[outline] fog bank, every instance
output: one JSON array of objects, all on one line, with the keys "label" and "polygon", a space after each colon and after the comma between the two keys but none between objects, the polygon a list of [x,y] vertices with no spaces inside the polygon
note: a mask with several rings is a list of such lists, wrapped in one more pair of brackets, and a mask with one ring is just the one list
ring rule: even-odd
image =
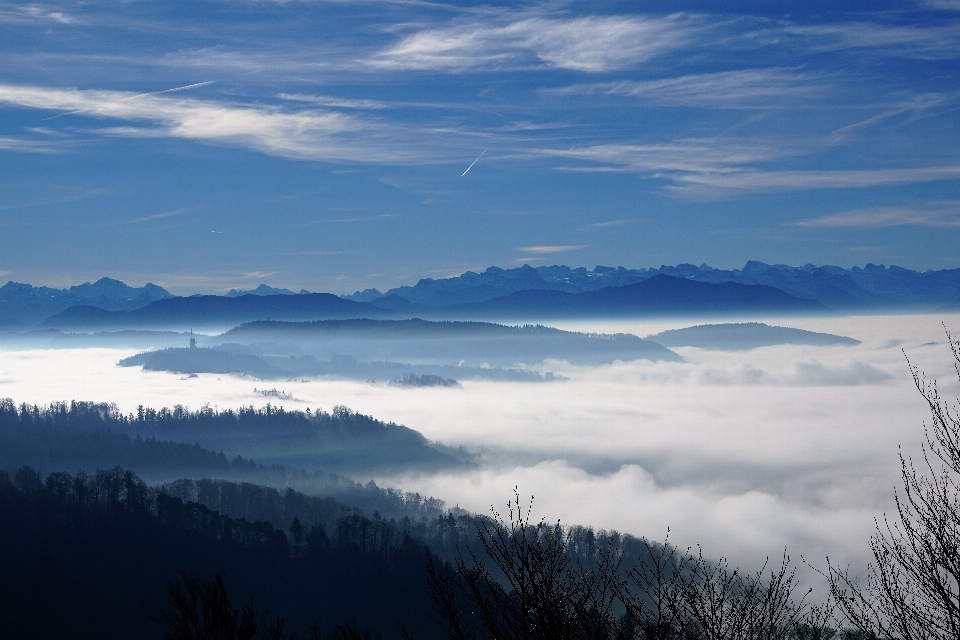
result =
[{"label": "fog bank", "polygon": [[[908,453],[917,453],[927,415],[925,403],[913,386],[901,348],[950,395],[956,395],[956,380],[940,321],[960,331],[960,315],[785,319],[770,323],[860,339],[857,346],[775,346],[731,353],[678,347],[686,362],[635,361],[588,368],[555,361],[548,367],[568,380],[539,384],[466,380],[461,388],[411,388],[311,378],[269,384],[285,394],[266,398],[258,391],[265,385],[255,379],[211,374],[192,377],[115,366],[135,350],[111,349],[0,351],[0,395],[31,403],[78,399],[116,402],[122,411],[181,404],[196,408],[206,403],[222,408],[267,403],[299,409],[343,406],[418,430],[429,439],[479,452],[482,465],[472,470],[375,478],[382,483],[436,497],[479,513],[505,502],[513,486],[536,497],[536,512],[548,517],[661,539],[669,525],[676,544],[704,543],[706,550],[742,562],[780,553],[786,545],[794,556],[864,564],[874,517],[891,508],[899,477],[898,444]],[[646,335],[696,322],[618,323],[570,323],[562,328]]]}]

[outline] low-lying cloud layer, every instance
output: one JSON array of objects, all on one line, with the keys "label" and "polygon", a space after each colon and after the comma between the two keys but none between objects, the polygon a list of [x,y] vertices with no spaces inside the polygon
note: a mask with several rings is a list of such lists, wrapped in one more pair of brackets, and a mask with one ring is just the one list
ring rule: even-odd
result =
[{"label": "low-lying cloud layer", "polygon": [[[940,379],[942,392],[954,394],[956,380],[940,321],[960,327],[960,316],[873,317],[784,320],[778,324],[851,336],[863,342],[854,347],[770,347],[730,353],[681,348],[685,363],[620,362],[592,369],[550,362],[550,368],[568,377],[566,381],[542,384],[465,381],[462,389],[432,388],[407,389],[331,380],[290,381],[276,386],[293,398],[270,400],[296,410],[341,405],[416,429],[430,439],[478,452],[481,462],[474,470],[382,478],[377,481],[441,498],[480,513],[505,501],[514,486],[536,497],[537,514],[659,539],[670,526],[672,539],[682,545],[703,542],[708,553],[747,563],[788,550],[795,556],[865,565],[873,519],[893,507],[893,492],[899,481],[898,445],[915,456],[922,438],[926,407],[911,381],[901,348],[929,375]],[[140,404],[157,407],[179,403],[196,408],[206,403],[222,408],[265,403],[256,380],[209,374],[194,378],[114,366],[129,350],[4,351],[0,356],[0,395],[38,404],[74,398],[117,402],[125,413]],[[674,322],[642,323],[583,324],[569,328],[649,334],[686,325]],[[256,459],[256,450],[241,453]]]}]

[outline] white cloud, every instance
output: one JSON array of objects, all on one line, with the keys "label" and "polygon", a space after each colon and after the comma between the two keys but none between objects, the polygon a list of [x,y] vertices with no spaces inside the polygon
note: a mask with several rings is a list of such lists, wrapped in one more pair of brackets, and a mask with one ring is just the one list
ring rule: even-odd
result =
[{"label": "white cloud", "polygon": [[277,96],[284,100],[309,103],[325,107],[356,109],[385,109],[391,107],[388,103],[376,100],[360,99],[350,99],[333,96],[296,94],[288,94],[282,93]]},{"label": "white cloud", "polygon": [[792,226],[839,228],[845,227],[862,228],[878,228],[898,226],[922,226],[960,228],[960,201],[934,202],[920,207],[881,207],[853,210],[796,221]]},{"label": "white cloud", "polygon": [[597,229],[621,226],[634,224],[637,221],[630,219],[616,219],[618,220],[601,221],[603,222],[592,223],[585,225],[580,228],[582,230]]},{"label": "white cloud", "polygon": [[190,206],[174,210],[153,214],[142,217],[132,220],[132,222],[143,222],[179,216],[191,210]]},{"label": "white cloud", "polygon": [[806,76],[787,69],[770,68],[729,71],[641,81],[624,80],[613,82],[575,85],[544,91],[549,94],[562,95],[602,95],[635,97],[644,102],[653,104],[716,108],[748,108],[782,102],[787,99],[794,100],[812,95],[818,91]]},{"label": "white cloud", "polygon": [[82,22],[74,17],[61,11],[51,9],[42,5],[33,3],[17,6],[5,3],[0,6],[0,22],[27,24],[48,24],[52,22],[64,25],[79,24]]},{"label": "white cloud", "polygon": [[712,197],[735,191],[765,191],[854,188],[960,179],[960,165],[945,165],[909,168],[823,170],[759,169],[757,165],[808,152],[801,141],[793,145],[782,141],[779,145],[767,140],[724,138],[685,139],[653,144],[603,144],[571,149],[539,150],[541,155],[586,161],[593,164],[561,167],[573,171],[610,171],[639,173],[668,182],[667,190],[679,194],[697,197]]},{"label": "white cloud", "polygon": [[824,386],[831,387],[873,385],[879,384],[890,380],[892,376],[884,371],[866,362],[855,360],[850,360],[833,363],[824,363],[812,358],[792,362],[785,381],[796,386]]},{"label": "white cloud", "polygon": [[770,44],[781,44],[795,37],[803,47],[813,51],[830,51],[866,49],[882,54],[898,57],[920,59],[955,59],[960,56],[960,22],[931,25],[892,25],[873,22],[851,22],[815,25],[788,25],[758,31],[748,36]]},{"label": "white cloud", "polygon": [[541,245],[537,246],[530,246],[520,247],[518,250],[539,255],[544,254],[553,254],[581,249],[586,247],[588,245]]},{"label": "white cloud", "polygon": [[405,37],[397,44],[379,53],[367,62],[380,68],[458,72],[470,70],[519,68],[543,66],[589,72],[599,72],[630,68],[688,43],[696,26],[695,19],[679,14],[662,17],[634,16],[585,16],[573,18],[513,13],[502,13],[452,22],[444,27],[423,29]]},{"label": "white cloud", "polygon": [[[868,556],[867,542],[873,517],[892,507],[892,489],[898,482],[897,444],[910,453],[922,439],[926,408],[913,387],[896,338],[916,362],[943,382],[943,393],[954,393],[946,383],[956,380],[939,321],[960,327],[960,316],[879,316],[797,319],[785,324],[857,337],[862,343],[854,347],[771,347],[742,352],[685,351],[686,363],[637,362],[559,370],[569,381],[544,385],[466,381],[459,392],[433,388],[410,390],[323,379],[284,383],[300,403],[278,402],[290,408],[345,406],[419,430],[429,439],[481,452],[482,465],[458,472],[389,478],[389,484],[431,495],[479,512],[506,500],[513,486],[537,496],[537,515],[654,537],[662,536],[669,525],[678,544],[705,543],[708,552],[740,563],[788,549],[815,561],[828,553],[836,560],[863,562]],[[5,351],[0,359],[0,379],[7,380],[0,395],[39,405],[71,398],[117,402],[125,413],[140,405],[159,407],[177,402],[196,408],[208,402],[221,408],[264,403],[249,379],[203,374],[195,378],[114,366],[132,350]],[[583,330],[622,331],[640,335],[696,323],[613,321]],[[700,373],[710,370],[742,375],[740,382],[708,385]],[[745,379],[757,370],[776,384],[759,384]],[[232,451],[257,459],[257,451]]]},{"label": "white cloud", "polygon": [[700,190],[718,189],[756,191],[858,188],[960,179],[960,165],[941,165],[915,168],[896,169],[846,170],[768,170],[735,170],[714,173],[708,172],[683,174],[675,177],[677,184],[672,190],[694,193]]},{"label": "white cloud", "polygon": [[960,0],[921,0],[920,4],[932,8],[940,10],[960,11]]},{"label": "white cloud", "polygon": [[33,153],[55,153],[62,152],[66,146],[62,141],[53,142],[46,140],[40,140],[29,138],[5,136],[0,136],[0,150]]},{"label": "white cloud", "polygon": [[435,137],[437,145],[427,144],[431,131],[404,127],[339,112],[310,109],[287,109],[277,106],[223,102],[158,94],[137,94],[129,92],[64,89],[30,86],[0,85],[0,103],[27,108],[62,111],[89,118],[123,120],[133,124],[96,129],[94,133],[128,137],[171,137],[245,147],[272,155],[317,160],[413,163],[438,159],[440,147],[453,147],[459,138],[458,132],[448,129]]}]

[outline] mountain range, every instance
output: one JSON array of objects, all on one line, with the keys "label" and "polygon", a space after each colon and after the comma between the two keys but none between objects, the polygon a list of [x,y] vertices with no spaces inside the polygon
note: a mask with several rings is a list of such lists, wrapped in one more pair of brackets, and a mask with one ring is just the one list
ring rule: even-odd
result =
[{"label": "mountain range", "polygon": [[809,264],[799,267],[750,261],[742,269],[722,270],[703,265],[684,264],[645,269],[597,266],[592,270],[562,266],[520,267],[509,269],[491,267],[480,273],[469,271],[457,277],[442,279],[422,279],[414,286],[402,286],[382,293],[375,289],[360,291],[345,297],[352,300],[394,305],[388,299],[394,296],[414,304],[437,307],[481,302],[523,291],[557,291],[574,294],[634,284],[662,275],[713,284],[730,282],[747,285],[764,285],[777,288],[795,297],[816,301],[829,308],[840,311],[896,309],[901,308],[931,309],[960,307],[960,269],[919,272],[899,267],[868,264],[864,267],[817,266]]},{"label": "mountain range", "polygon": [[103,278],[93,283],[87,283],[62,289],[41,286],[37,287],[11,281],[0,287],[0,329],[32,326],[53,315],[73,306],[84,305],[110,311],[129,311],[144,307],[153,301],[174,298],[173,294],[161,287],[150,283],[138,288],[131,287],[118,280]]},{"label": "mountain range", "polygon": [[108,278],[63,289],[9,282],[0,289],[0,331],[24,331],[38,326],[65,330],[221,326],[268,318],[289,321],[359,318],[493,319],[510,320],[603,316],[779,314],[838,312],[876,312],[893,310],[938,311],[960,308],[960,269],[919,272],[895,266],[873,265],[858,267],[771,265],[750,260],[742,269],[724,270],[686,264],[647,269],[598,266],[591,270],[560,265],[506,269],[491,267],[480,273],[469,271],[455,278],[421,280],[416,284],[383,291],[369,289],[344,296],[276,288],[263,284],[252,290],[232,290],[224,296],[200,295],[179,298],[153,283],[137,288]]}]

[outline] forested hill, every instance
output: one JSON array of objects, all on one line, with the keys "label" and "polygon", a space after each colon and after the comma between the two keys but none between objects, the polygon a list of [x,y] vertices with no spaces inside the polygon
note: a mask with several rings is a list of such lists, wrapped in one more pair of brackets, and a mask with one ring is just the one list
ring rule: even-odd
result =
[{"label": "forested hill", "polygon": [[[11,442],[15,440],[37,447],[37,433],[46,434],[55,441],[57,430],[76,430],[90,434],[110,431],[140,438],[187,443],[226,453],[230,458],[240,455],[271,465],[278,464],[311,472],[360,473],[369,476],[379,471],[410,468],[435,469],[463,466],[471,461],[464,452],[428,442],[418,431],[393,423],[386,423],[337,405],[330,411],[290,411],[270,405],[218,411],[206,406],[193,412],[179,405],[169,409],[140,408],[136,414],[123,414],[113,405],[85,402],[55,403],[43,408],[15,404],[9,399],[0,399],[0,433]],[[51,456],[61,455],[49,448]],[[42,462],[34,463],[50,469]]]},{"label": "forested hill", "polygon": [[285,619],[288,630],[309,638],[308,627],[315,623],[322,632],[355,619],[360,625],[381,630],[386,638],[400,638],[399,622],[421,639],[442,637],[426,615],[430,608],[426,577],[427,549],[398,523],[355,515],[337,518],[329,529],[320,524],[292,529],[291,536],[266,521],[234,518],[146,485],[133,474],[118,468],[89,475],[57,473],[45,477],[28,467],[12,472],[0,472],[0,566],[4,567],[0,588],[0,614],[4,638],[87,638],[99,640],[164,637],[166,630],[153,620],[167,604],[166,585],[176,580],[180,571],[202,579],[225,574],[230,593],[237,604],[251,601]]},{"label": "forested hill", "polygon": [[[325,635],[334,625],[354,621],[356,627],[377,629],[387,639],[413,636],[427,640],[447,637],[434,622],[426,569],[431,558],[436,567],[462,553],[486,557],[477,534],[478,516],[449,514],[420,519],[387,519],[375,513],[368,517],[342,508],[327,500],[245,484],[186,480],[154,488],[120,467],[88,474],[53,473],[45,476],[28,467],[0,472],[0,564],[5,570],[0,586],[0,612],[5,638],[161,638],[166,630],[154,620],[169,605],[164,586],[184,576],[206,578],[223,574],[233,602],[251,602],[286,621],[286,632],[298,632],[300,637],[362,640],[363,635]],[[572,526],[562,531],[565,557],[580,570],[589,570],[602,564],[606,553],[623,553],[618,575],[624,579],[638,561],[650,561],[649,548],[638,538]],[[486,569],[496,573],[497,567],[487,559]],[[314,624],[318,633],[306,632]]]},{"label": "forested hill", "polygon": [[647,338],[669,347],[691,346],[710,350],[744,350],[767,346],[790,344],[797,345],[830,346],[853,346],[861,343],[858,340],[843,336],[759,323],[729,323],[704,325],[667,330]]},{"label": "forested hill", "polygon": [[638,359],[680,361],[679,356],[662,346],[630,334],[596,334],[568,331],[537,325],[511,326],[486,322],[460,322],[411,320],[338,320],[297,323],[263,322],[248,323],[218,336],[211,343],[295,343],[304,349],[321,346],[324,352],[350,356],[362,360],[398,360],[454,365],[480,366],[485,362],[491,365],[514,366],[521,363],[536,363],[548,359],[566,360],[573,363],[584,364]]},{"label": "forested hill", "polygon": [[[284,489],[294,489],[313,495],[321,495],[367,513],[378,512],[386,517],[405,518],[435,517],[446,511],[442,501],[378,486],[372,482],[362,484],[346,477],[321,471],[310,472],[280,465],[264,465],[238,455],[229,460],[222,452],[205,449],[196,444],[131,436],[88,423],[82,428],[53,423],[36,417],[32,411],[21,411],[14,416],[5,411],[0,422],[0,468],[14,469],[27,466],[46,472],[83,470],[87,473],[119,465],[136,473],[145,480],[156,484],[184,478],[202,478],[249,483]],[[250,514],[242,512],[235,515],[249,518]]]}]

